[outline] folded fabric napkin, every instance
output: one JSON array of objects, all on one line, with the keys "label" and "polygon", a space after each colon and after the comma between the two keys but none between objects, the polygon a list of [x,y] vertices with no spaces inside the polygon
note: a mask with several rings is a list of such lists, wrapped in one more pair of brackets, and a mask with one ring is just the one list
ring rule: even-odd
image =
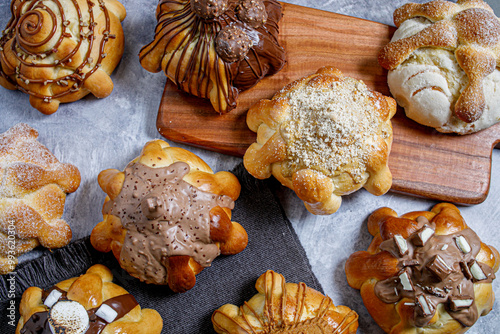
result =
[{"label": "folded fabric napkin", "polygon": [[[254,285],[258,277],[267,270],[271,269],[284,275],[287,282],[304,282],[310,287],[322,292],[322,288],[312,271],[304,250],[272,189],[277,185],[275,180],[256,180],[246,172],[242,164],[232,171],[238,178],[242,186],[241,194],[235,205],[232,220],[241,223],[249,235],[249,243],[246,249],[239,254],[230,256],[220,256],[215,259],[211,267],[205,269],[198,275],[195,287],[187,292],[180,294],[172,293],[167,286],[157,286],[145,284],[130,276],[121,269],[111,254],[102,254],[93,249],[88,238],[76,241],[64,248],[48,252],[34,260],[17,266],[15,274],[1,276],[0,281],[0,306],[1,312],[0,333],[5,334],[14,333],[19,315],[18,311],[20,299],[23,291],[30,286],[48,288],[62,280],[81,275],[93,264],[100,263],[110,267],[114,276],[114,282],[122,286],[132,294],[143,308],[152,308],[157,310],[163,318],[164,324],[163,333],[189,334],[202,333],[214,333],[211,322],[211,316],[214,310],[226,303],[238,305],[251,298],[256,292]],[[15,310],[15,321],[11,321]]]}]

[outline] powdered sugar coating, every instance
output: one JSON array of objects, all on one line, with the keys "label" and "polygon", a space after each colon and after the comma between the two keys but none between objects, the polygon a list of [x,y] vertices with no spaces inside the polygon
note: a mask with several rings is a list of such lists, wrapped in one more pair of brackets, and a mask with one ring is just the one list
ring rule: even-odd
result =
[{"label": "powdered sugar coating", "polygon": [[[409,117],[422,124],[433,127],[443,132],[455,132],[461,134],[472,133],[488,127],[500,121],[500,110],[495,92],[498,88],[498,77],[500,61],[500,21],[489,6],[481,0],[462,0],[456,4],[448,1],[437,0],[422,4],[409,3],[397,9],[394,14],[394,22],[399,28],[396,32],[392,41],[382,49],[379,55],[379,63],[389,71],[389,85],[393,94],[406,111]],[[416,76],[422,79],[417,86],[407,83]],[[440,76],[448,81],[451,77],[450,88],[442,84]],[[460,80],[459,88],[454,84]],[[446,62],[455,64],[446,66]]]},{"label": "powdered sugar coating", "polygon": [[66,194],[76,191],[80,183],[80,173],[74,165],[60,163],[54,155],[43,145],[37,141],[38,132],[26,124],[20,123],[0,135],[0,275],[12,271],[17,263],[17,256],[34,248],[39,245],[50,248],[64,247],[71,239],[71,231],[69,226],[64,220],[60,219],[63,213]]}]

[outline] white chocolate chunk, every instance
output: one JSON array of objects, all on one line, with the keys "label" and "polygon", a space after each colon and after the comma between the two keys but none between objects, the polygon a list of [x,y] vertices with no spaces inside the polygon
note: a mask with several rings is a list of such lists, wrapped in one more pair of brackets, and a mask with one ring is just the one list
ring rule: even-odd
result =
[{"label": "white chocolate chunk", "polygon": [[51,291],[51,292],[47,297],[44,302],[44,306],[45,305],[49,308],[50,308],[59,300],[62,295],[62,291],[61,293],[60,291],[55,289]]},{"label": "white chocolate chunk", "polygon": [[405,255],[408,250],[408,246],[406,240],[400,235],[394,235],[394,239],[397,244],[401,255]]},{"label": "white chocolate chunk", "polygon": [[424,315],[431,315],[431,311],[426,299],[423,295],[419,295],[421,296],[418,296],[418,300],[421,307],[423,311]]},{"label": "white chocolate chunk", "polygon": [[425,244],[430,238],[434,233],[434,230],[430,228],[426,227],[421,233],[422,244],[425,245]]},{"label": "white chocolate chunk", "polygon": [[436,257],[436,261],[440,262],[444,267],[450,271],[452,271],[452,267],[451,269],[448,264],[438,255]]},{"label": "white chocolate chunk", "polygon": [[478,264],[477,262],[474,262],[472,266],[470,267],[470,271],[474,278],[478,280],[483,280],[487,278],[481,268]]},{"label": "white chocolate chunk", "polygon": [[459,237],[455,239],[457,245],[460,250],[465,254],[469,253],[471,251],[471,247],[465,238],[466,237],[460,236]]},{"label": "white chocolate chunk", "polygon": [[413,291],[413,288],[409,278],[407,272],[403,272],[403,273],[399,275],[399,278],[404,290],[409,291]]},{"label": "white chocolate chunk", "polygon": [[55,334],[85,334],[89,326],[89,317],[85,308],[79,302],[68,300],[56,302],[50,310],[48,316],[48,320],[51,331]]},{"label": "white chocolate chunk", "polygon": [[455,299],[457,300],[452,300],[452,304],[453,303],[455,308],[465,308],[471,306],[473,302],[473,299]]},{"label": "white chocolate chunk", "polygon": [[443,251],[447,249],[448,248],[448,244],[444,244],[442,248],[440,249]]},{"label": "white chocolate chunk", "polygon": [[112,308],[108,305],[106,304],[102,304],[96,312],[95,314],[99,317],[106,321],[106,322],[111,323],[115,320],[118,315],[117,311]]}]

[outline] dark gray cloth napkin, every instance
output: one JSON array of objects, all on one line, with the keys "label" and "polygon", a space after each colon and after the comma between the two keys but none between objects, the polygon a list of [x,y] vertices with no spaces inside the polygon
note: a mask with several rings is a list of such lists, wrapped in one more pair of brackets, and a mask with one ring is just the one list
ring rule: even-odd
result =
[{"label": "dark gray cloth napkin", "polygon": [[[18,308],[22,292],[30,286],[49,288],[59,281],[83,274],[92,264],[101,263],[112,269],[115,283],[121,285],[133,295],[142,307],[157,309],[164,321],[163,333],[187,334],[202,333],[214,333],[211,322],[211,316],[214,310],[226,303],[238,305],[251,298],[256,292],[254,285],[257,278],[268,269],[281,273],[288,282],[302,282],[319,291],[323,290],[312,271],[305,253],[273,190],[278,184],[272,180],[259,181],[255,179],[247,173],[243,166],[239,165],[233,172],[238,178],[242,186],[240,198],[236,202],[232,220],[241,223],[249,235],[249,244],[242,253],[230,256],[221,256],[215,259],[211,267],[205,269],[198,275],[195,287],[184,294],[174,294],[165,286],[157,286],[145,284],[133,278],[121,269],[111,254],[103,254],[93,250],[88,238],[75,241],[65,248],[48,252],[41,257],[18,266],[15,275],[5,275],[0,278],[0,306],[1,310],[0,333],[5,334],[14,333],[15,327],[11,326],[9,316],[14,304],[16,311],[16,325],[19,317]],[[10,283],[12,276],[15,280],[15,289],[11,289]],[[9,292],[16,292],[16,298],[9,297]]]}]

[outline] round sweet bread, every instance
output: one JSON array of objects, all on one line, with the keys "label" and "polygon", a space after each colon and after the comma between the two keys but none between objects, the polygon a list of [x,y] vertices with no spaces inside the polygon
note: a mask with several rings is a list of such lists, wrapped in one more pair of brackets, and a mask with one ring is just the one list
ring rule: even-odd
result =
[{"label": "round sweet bread", "polygon": [[215,331],[222,334],[250,334],[259,333],[266,334],[279,333],[300,334],[304,333],[313,334],[332,334],[336,333],[355,334],[358,327],[358,314],[345,305],[335,306],[330,298],[302,283],[287,283],[282,275],[270,270],[259,277],[255,285],[258,293],[240,307],[230,304],[223,305],[212,314],[212,321]]},{"label": "round sweet bread", "polygon": [[440,0],[422,4],[409,3],[397,9],[394,14],[394,22],[398,28],[389,44],[382,49],[379,55],[379,63],[388,70],[388,83],[392,94],[401,106],[405,108],[406,115],[420,124],[436,128],[440,132],[448,133],[469,134],[486,128],[500,121],[500,34],[500,20],[494,14],[492,9],[482,0],[463,0],[456,3]]},{"label": "round sweet bread", "polygon": [[248,237],[244,228],[236,222],[231,222],[231,211],[234,207],[234,202],[239,196],[241,187],[239,181],[233,174],[223,171],[214,174],[208,165],[196,155],[184,149],[172,147],[162,140],[154,140],[145,145],[139,157],[130,162],[123,172],[115,169],[108,169],[101,172],[98,177],[99,184],[107,195],[103,209],[103,220],[91,232],[91,244],[98,250],[104,252],[112,251],[122,267],[131,275],[149,284],[168,285],[174,292],[185,292],[195,285],[197,274],[210,265],[219,254],[229,255],[241,252],[247,245]]},{"label": "round sweet bread", "polygon": [[344,76],[337,68],[325,67],[320,69],[314,74],[296,81],[286,86],[270,100],[262,100],[249,110],[247,116],[247,124],[252,131],[257,132],[257,142],[250,146],[244,156],[244,166],[255,178],[264,179],[273,175],[284,185],[294,190],[311,213],[324,215],[336,212],[341,205],[341,196],[351,193],[363,187],[376,196],[387,192],[392,184],[392,176],[388,167],[388,158],[392,142],[392,126],[390,120],[396,112],[396,103],[393,99],[371,90],[362,81]]},{"label": "round sweet bread", "polygon": [[140,58],[141,65],[150,72],[164,71],[165,75],[183,91],[201,98],[209,99],[216,112],[225,114],[236,107],[239,92],[249,89],[266,76],[273,75],[282,69],[285,63],[285,52],[278,42],[279,22],[283,16],[281,4],[275,0],[159,0],[156,13],[158,21],[153,41],[141,49]]},{"label": "round sweet bread", "polygon": [[148,334],[160,334],[163,326],[163,320],[157,311],[150,309],[142,309],[134,297],[121,287],[113,283],[113,275],[107,267],[98,264],[89,268],[85,274],[58,283],[49,289],[43,290],[37,287],[30,287],[23,294],[20,304],[20,317],[15,334],[51,334],[55,333],[96,334],[125,333]]},{"label": "round sweet bread", "polygon": [[500,256],[496,249],[483,243],[474,231],[467,226],[457,207],[447,203],[436,204],[430,211],[415,211],[399,216],[392,209],[385,207],[377,210],[368,218],[368,230],[374,238],[366,251],[359,251],[351,255],[344,266],[349,286],[360,290],[365,306],[378,325],[387,333],[463,333],[473,326],[479,317],[488,314],[492,308],[495,299],[491,283],[500,264]]},{"label": "round sweet bread", "polygon": [[79,170],[74,165],[59,162],[57,158],[43,145],[37,140],[38,132],[27,124],[19,123],[0,135],[0,201],[0,275],[13,271],[18,263],[17,257],[24,253],[29,251],[40,245],[50,249],[66,246],[71,240],[72,236],[71,228],[66,221],[62,219],[67,193],[75,192],[80,185],[81,177]]},{"label": "round sweet bread", "polygon": [[116,0],[58,0],[48,1],[26,0],[12,0],[11,7],[12,16],[0,40],[0,85],[8,89],[17,89],[29,95],[31,105],[44,114],[51,114],[57,111],[59,104],[78,100],[90,93],[99,98],[107,97],[113,91],[113,82],[109,76],[118,64],[124,51],[124,39],[121,23],[126,15],[125,7]]}]

